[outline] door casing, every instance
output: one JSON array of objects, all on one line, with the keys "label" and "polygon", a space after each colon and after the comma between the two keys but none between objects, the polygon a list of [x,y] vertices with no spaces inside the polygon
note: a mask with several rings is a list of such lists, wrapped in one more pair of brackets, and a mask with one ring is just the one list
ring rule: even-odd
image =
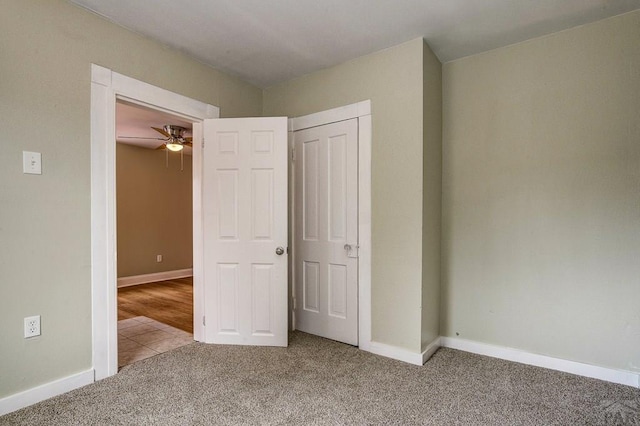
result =
[{"label": "door casing", "polygon": [[[289,158],[291,171],[295,165],[291,161],[293,149],[293,132],[355,118],[358,119],[358,240],[359,250],[358,273],[358,348],[367,351],[371,351],[371,165],[372,131],[371,100],[365,100],[360,102],[299,117],[289,119]],[[296,250],[294,245],[295,237],[294,221],[290,220],[289,236],[291,249],[290,268],[290,285],[291,299],[295,297],[294,270]],[[295,200],[293,194],[295,172],[291,172],[289,184],[290,192],[290,218],[295,216]],[[295,330],[295,321],[292,314],[290,322],[291,328]],[[291,314],[293,306],[289,306],[289,311]]]},{"label": "door casing", "polygon": [[[194,290],[194,319],[202,318],[204,310],[203,283],[203,257],[201,195],[202,173],[202,119],[219,118],[219,108],[117,73],[92,63],[91,76],[91,252],[92,326],[92,363],[96,380],[117,374],[117,303],[115,157],[115,105],[117,99],[173,114],[193,122],[193,256]],[[203,340],[204,331],[202,322],[194,320],[194,340]]]}]

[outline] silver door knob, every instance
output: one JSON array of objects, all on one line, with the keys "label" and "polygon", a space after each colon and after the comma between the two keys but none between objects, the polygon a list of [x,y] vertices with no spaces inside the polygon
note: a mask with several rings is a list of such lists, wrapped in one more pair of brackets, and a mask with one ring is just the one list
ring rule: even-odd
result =
[{"label": "silver door knob", "polygon": [[285,251],[283,247],[277,247],[275,252],[276,252],[277,255],[281,255],[284,254]]},{"label": "silver door knob", "polygon": [[347,252],[347,257],[352,258],[358,258],[359,256],[358,251],[359,253],[359,245],[353,244],[346,244],[345,243],[344,248]]}]

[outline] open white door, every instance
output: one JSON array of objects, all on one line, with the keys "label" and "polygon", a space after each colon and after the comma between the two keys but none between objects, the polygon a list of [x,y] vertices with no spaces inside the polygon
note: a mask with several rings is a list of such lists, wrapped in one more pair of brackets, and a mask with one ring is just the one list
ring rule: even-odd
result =
[{"label": "open white door", "polygon": [[212,343],[275,346],[287,346],[287,228],[287,119],[283,117],[270,118],[204,119],[203,179],[202,187],[204,260],[205,342]]}]

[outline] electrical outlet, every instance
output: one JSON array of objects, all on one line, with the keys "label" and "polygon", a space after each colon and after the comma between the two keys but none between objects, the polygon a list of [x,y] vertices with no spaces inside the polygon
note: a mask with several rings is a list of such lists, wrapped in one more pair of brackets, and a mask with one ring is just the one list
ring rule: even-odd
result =
[{"label": "electrical outlet", "polygon": [[158,256],[157,254],[156,261],[159,263],[163,261],[163,257],[160,253]]},{"label": "electrical outlet", "polygon": [[36,316],[26,317],[24,319],[24,338],[29,338],[41,335],[40,315]]}]

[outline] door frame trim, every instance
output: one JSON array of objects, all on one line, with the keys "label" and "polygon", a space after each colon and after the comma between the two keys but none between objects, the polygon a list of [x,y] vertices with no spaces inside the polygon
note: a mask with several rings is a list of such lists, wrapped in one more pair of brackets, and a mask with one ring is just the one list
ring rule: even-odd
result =
[{"label": "door frame trim", "polygon": [[[366,100],[360,102],[307,115],[289,119],[289,145],[290,165],[293,145],[292,132],[351,119],[358,119],[358,242],[359,246],[358,277],[358,348],[369,352],[371,348],[371,171],[372,129],[371,100]],[[295,221],[290,220],[291,256],[290,255],[291,269],[290,288],[293,296],[295,292],[294,283],[295,272],[294,268],[295,254],[294,238],[295,230]],[[294,184],[294,174],[292,171],[289,185],[291,205],[290,213],[293,217],[295,205],[293,192]],[[292,328],[295,329],[295,323],[292,321]]]},{"label": "door frame trim", "polygon": [[[117,248],[115,166],[115,108],[117,99],[176,115],[194,122],[193,131],[193,142],[202,140],[202,119],[219,118],[219,108],[214,106],[149,84],[115,72],[99,65],[91,64],[91,77],[90,143],[91,147],[91,281],[92,303],[92,363],[97,381],[117,373]],[[202,229],[201,201],[202,167],[201,143],[193,143],[193,248],[194,294],[194,307],[194,319],[201,317],[203,312]],[[194,321],[194,338],[202,341],[203,326],[200,321]]]}]

